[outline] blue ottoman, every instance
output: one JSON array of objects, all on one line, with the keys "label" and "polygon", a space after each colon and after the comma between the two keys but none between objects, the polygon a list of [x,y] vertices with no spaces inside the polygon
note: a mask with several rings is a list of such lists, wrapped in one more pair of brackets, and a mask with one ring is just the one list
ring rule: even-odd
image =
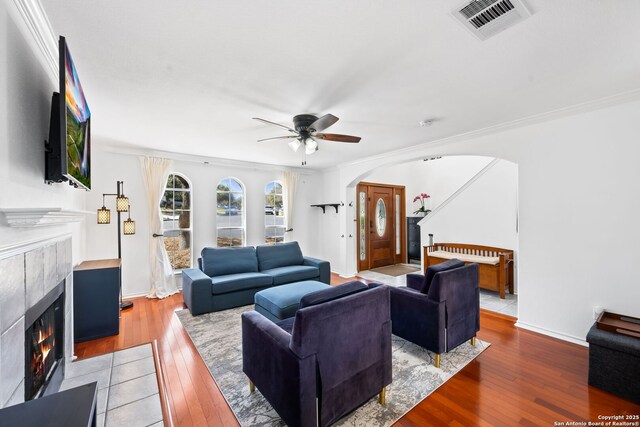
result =
[{"label": "blue ottoman", "polygon": [[303,281],[269,288],[255,293],[255,310],[274,322],[276,322],[294,316],[298,309],[301,298],[309,293],[325,289],[331,286],[318,281]]}]

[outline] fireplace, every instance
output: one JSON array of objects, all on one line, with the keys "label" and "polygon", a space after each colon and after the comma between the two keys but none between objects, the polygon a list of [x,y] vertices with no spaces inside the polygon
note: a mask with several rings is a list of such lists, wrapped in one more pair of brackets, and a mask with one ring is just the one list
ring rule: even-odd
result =
[{"label": "fireplace", "polygon": [[30,310],[25,314],[25,400],[35,399],[45,394],[47,390],[54,392],[58,390],[64,375],[64,321],[65,283],[63,281],[50,292]]}]

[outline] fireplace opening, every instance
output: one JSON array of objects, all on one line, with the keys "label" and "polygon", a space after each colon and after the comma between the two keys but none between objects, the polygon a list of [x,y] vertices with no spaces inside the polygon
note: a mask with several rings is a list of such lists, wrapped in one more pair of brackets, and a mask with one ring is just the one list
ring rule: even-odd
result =
[{"label": "fireplace opening", "polygon": [[[38,316],[27,328],[25,332],[25,400],[30,400],[42,396],[54,375],[59,365],[63,364],[64,350],[64,292],[60,293],[54,292],[40,302],[45,306],[40,308],[41,314],[34,314]],[[52,303],[48,301],[55,298]],[[61,288],[64,289],[64,281]],[[34,308],[42,304],[38,303]]]}]

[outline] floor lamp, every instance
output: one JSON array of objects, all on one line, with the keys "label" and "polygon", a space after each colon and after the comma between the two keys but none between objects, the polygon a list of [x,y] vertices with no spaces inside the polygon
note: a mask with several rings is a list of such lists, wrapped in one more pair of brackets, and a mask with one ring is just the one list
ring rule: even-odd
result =
[{"label": "floor lamp", "polygon": [[[103,193],[103,207],[97,210],[97,224],[110,224],[110,209],[107,209],[105,205],[105,196],[115,196],[116,200],[118,244],[118,258],[122,259],[121,248],[121,235],[131,235],[135,234],[135,222],[130,217],[130,208],[129,199],[124,195],[123,188],[123,181],[117,181],[117,193]],[[120,295],[120,309],[123,310],[133,307],[133,302],[129,301],[122,301],[122,283],[120,280],[120,287],[119,291]],[[123,222],[121,220],[121,212],[128,212],[128,219]]]}]

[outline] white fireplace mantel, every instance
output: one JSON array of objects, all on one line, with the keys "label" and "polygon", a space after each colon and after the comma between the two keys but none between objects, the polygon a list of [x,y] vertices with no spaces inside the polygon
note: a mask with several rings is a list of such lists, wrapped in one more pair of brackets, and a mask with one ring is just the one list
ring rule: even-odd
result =
[{"label": "white fireplace mantel", "polygon": [[97,212],[77,210],[66,210],[61,208],[51,207],[40,207],[36,208],[0,208],[0,212],[3,213],[7,223],[10,227],[19,228],[28,228],[48,226],[77,222],[81,221],[88,215],[96,215]]}]

